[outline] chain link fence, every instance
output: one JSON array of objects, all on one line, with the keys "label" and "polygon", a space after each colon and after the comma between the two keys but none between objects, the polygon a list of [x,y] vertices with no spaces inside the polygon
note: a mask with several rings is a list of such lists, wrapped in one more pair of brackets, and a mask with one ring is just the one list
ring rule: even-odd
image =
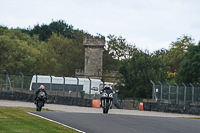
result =
[{"label": "chain link fence", "polygon": [[[75,84],[64,84],[46,83],[38,83],[32,82],[33,75],[23,75],[23,73],[22,73],[18,75],[10,75],[7,73],[3,74],[0,74],[0,91],[6,91],[21,92],[29,94],[35,94],[37,87],[38,89],[40,85],[44,85],[48,95],[62,96],[73,97],[88,99],[99,99],[100,97],[100,96],[99,92],[95,91],[95,93],[91,94],[86,94],[86,93],[82,95],[80,93],[83,89],[83,85]],[[94,80],[91,80],[91,85],[93,81]],[[89,87],[88,89],[90,89]],[[94,91],[93,89],[92,91]]]},{"label": "chain link fence", "polygon": [[152,102],[155,103],[166,103],[171,104],[188,105],[200,105],[200,87],[196,86],[193,86],[191,83],[186,85],[183,83],[178,85],[178,84],[171,85],[167,82],[164,84],[160,82],[156,83],[156,84],[152,81],[150,82],[153,84],[152,93]]}]

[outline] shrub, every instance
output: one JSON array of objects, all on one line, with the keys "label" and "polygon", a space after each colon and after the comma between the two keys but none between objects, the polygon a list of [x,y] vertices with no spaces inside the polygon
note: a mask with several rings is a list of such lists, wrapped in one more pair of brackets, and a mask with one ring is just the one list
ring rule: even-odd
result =
[{"label": "shrub", "polygon": [[81,90],[80,93],[81,98],[83,99],[85,95],[85,91],[83,90]]}]

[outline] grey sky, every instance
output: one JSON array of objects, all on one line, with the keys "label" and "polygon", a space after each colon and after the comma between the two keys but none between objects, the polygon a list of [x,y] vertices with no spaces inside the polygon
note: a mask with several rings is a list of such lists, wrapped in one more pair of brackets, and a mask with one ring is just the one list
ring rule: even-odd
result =
[{"label": "grey sky", "polygon": [[195,39],[196,45],[200,38],[200,0],[31,0],[0,0],[0,24],[6,26],[16,28],[16,27],[25,28],[29,27],[33,28],[37,24],[48,24],[52,22],[52,18],[55,21],[62,19],[68,24],[73,25],[75,29],[80,28],[78,29],[83,30],[93,35],[99,33],[105,36],[110,34],[126,38],[127,42],[131,44],[135,44],[137,48],[143,49],[147,49],[151,52],[163,48],[168,49],[172,41],[176,41],[181,35],[187,35]]}]

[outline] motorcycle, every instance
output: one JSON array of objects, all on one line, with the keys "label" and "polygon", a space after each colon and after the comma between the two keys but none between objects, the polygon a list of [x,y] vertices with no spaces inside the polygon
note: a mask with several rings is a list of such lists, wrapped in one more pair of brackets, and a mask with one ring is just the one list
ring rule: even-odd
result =
[{"label": "motorcycle", "polygon": [[44,106],[44,102],[45,102],[47,98],[44,92],[39,92],[38,96],[36,100],[36,111],[41,111],[42,107]]},{"label": "motorcycle", "polygon": [[101,100],[102,105],[101,106],[103,110],[103,113],[106,114],[108,113],[108,111],[112,106],[113,97],[113,93],[111,93],[103,92],[101,98],[102,102]]}]

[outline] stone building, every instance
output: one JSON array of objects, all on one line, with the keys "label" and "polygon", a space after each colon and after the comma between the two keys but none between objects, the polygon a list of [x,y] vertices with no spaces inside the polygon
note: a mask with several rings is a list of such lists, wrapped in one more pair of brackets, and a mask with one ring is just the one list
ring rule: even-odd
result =
[{"label": "stone building", "polygon": [[83,45],[85,48],[85,59],[84,70],[82,69],[76,69],[75,71],[75,75],[78,77],[85,77],[96,78],[100,79],[102,75],[103,57],[103,49],[105,45],[105,37],[101,37],[97,36],[98,37],[84,37],[83,40]]}]

